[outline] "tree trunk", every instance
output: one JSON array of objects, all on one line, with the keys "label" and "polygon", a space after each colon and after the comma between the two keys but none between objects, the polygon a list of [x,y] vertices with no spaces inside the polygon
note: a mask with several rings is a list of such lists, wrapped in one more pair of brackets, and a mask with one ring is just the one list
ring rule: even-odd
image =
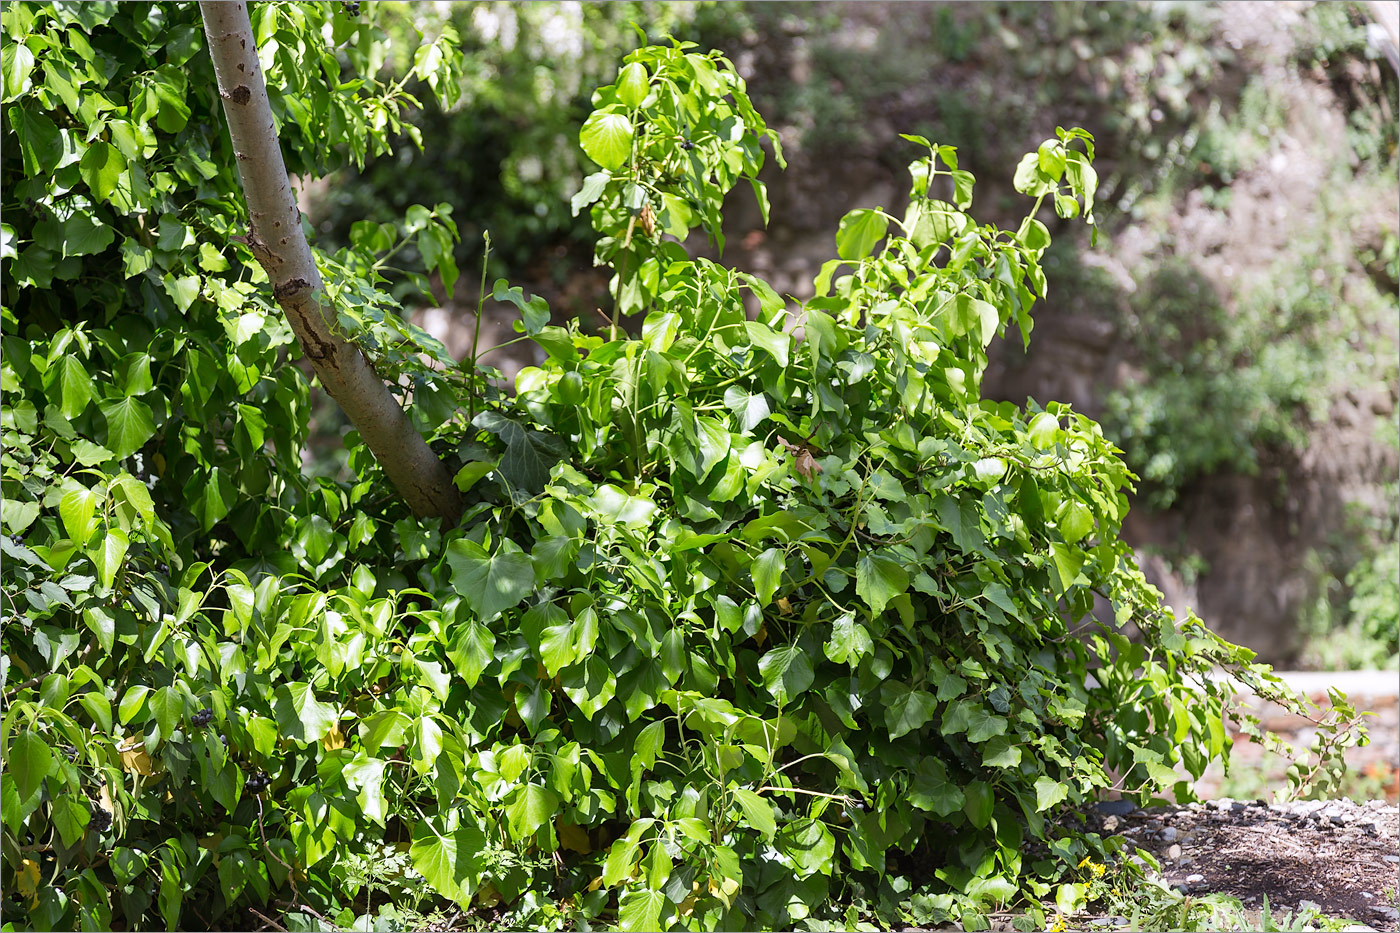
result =
[{"label": "tree trunk", "polygon": [[323,284],[302,228],[278,139],[245,1],[201,0],[200,9],[251,221],[247,243],[272,282],[274,298],[282,308],[324,389],[338,402],[395,487],[418,517],[441,517],[453,522],[461,513],[461,499],[448,470],[427,445],[358,347],[340,335],[335,309],[325,301]]}]

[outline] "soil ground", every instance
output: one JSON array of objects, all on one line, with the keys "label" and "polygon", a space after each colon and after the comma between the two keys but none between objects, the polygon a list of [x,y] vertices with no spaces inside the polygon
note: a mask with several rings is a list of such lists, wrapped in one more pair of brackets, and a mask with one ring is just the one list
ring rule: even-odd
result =
[{"label": "soil ground", "polygon": [[1164,881],[1191,894],[1220,893],[1239,898],[1247,908],[1260,908],[1266,896],[1274,914],[1297,910],[1308,901],[1328,916],[1353,919],[1376,930],[1400,930],[1395,909],[1399,858],[1396,835],[1400,835],[1400,810],[1379,800],[1363,805],[1345,801],[1272,806],[1224,800],[1206,804],[1137,812],[1121,817],[1097,814],[1092,818],[1105,832],[1119,832],[1160,859]]}]

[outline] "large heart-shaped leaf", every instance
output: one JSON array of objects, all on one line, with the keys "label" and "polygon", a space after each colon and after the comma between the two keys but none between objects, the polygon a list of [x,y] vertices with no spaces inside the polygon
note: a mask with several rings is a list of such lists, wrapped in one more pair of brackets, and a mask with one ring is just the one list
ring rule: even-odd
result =
[{"label": "large heart-shaped leaf", "polygon": [[470,903],[480,871],[480,858],[486,847],[485,836],[473,826],[461,826],[451,833],[439,833],[430,821],[420,820],[415,823],[409,854],[414,869],[426,879],[438,893],[465,909]]},{"label": "large heart-shaped leaf", "polygon": [[601,109],[591,114],[585,122],[580,133],[580,143],[585,153],[603,168],[613,172],[620,169],[630,156],[634,132],[632,122],[626,114]]},{"label": "large heart-shaped leaf", "polygon": [[529,556],[508,539],[503,539],[493,555],[474,542],[459,538],[449,545],[446,559],[452,570],[452,586],[482,620],[488,620],[517,605],[535,589],[534,568]]}]

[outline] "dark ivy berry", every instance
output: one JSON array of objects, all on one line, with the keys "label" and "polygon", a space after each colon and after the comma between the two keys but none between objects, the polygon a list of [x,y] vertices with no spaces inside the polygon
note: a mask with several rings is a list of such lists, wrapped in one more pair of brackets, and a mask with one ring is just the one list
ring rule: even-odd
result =
[{"label": "dark ivy berry", "polygon": [[77,748],[71,744],[63,746],[63,750],[69,762],[77,762],[79,755]]},{"label": "dark ivy berry", "polygon": [[213,712],[210,708],[206,707],[196,712],[192,718],[193,725],[197,728],[202,728],[209,724],[213,718]]},{"label": "dark ivy berry", "polygon": [[263,791],[270,783],[270,779],[264,772],[258,771],[250,775],[245,782],[245,790],[253,794],[257,794]]},{"label": "dark ivy berry", "polygon": [[360,13],[360,3],[355,0],[341,0],[341,7],[350,17],[358,17]]},{"label": "dark ivy berry", "polygon": [[104,832],[112,826],[112,814],[96,802],[89,801],[90,819],[89,827],[99,833]]}]

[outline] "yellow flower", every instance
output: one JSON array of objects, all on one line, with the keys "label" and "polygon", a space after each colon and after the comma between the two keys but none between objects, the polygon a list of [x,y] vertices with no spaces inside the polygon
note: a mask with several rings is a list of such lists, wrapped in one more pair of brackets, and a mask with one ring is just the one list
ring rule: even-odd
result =
[{"label": "yellow flower", "polygon": [[1098,878],[1102,877],[1106,872],[1106,865],[1099,863],[1092,863],[1090,867],[1095,877]]},{"label": "yellow flower", "polygon": [[1061,915],[1057,912],[1053,916],[1050,922],[1048,929],[1051,933],[1063,933],[1066,929],[1066,918]]}]

